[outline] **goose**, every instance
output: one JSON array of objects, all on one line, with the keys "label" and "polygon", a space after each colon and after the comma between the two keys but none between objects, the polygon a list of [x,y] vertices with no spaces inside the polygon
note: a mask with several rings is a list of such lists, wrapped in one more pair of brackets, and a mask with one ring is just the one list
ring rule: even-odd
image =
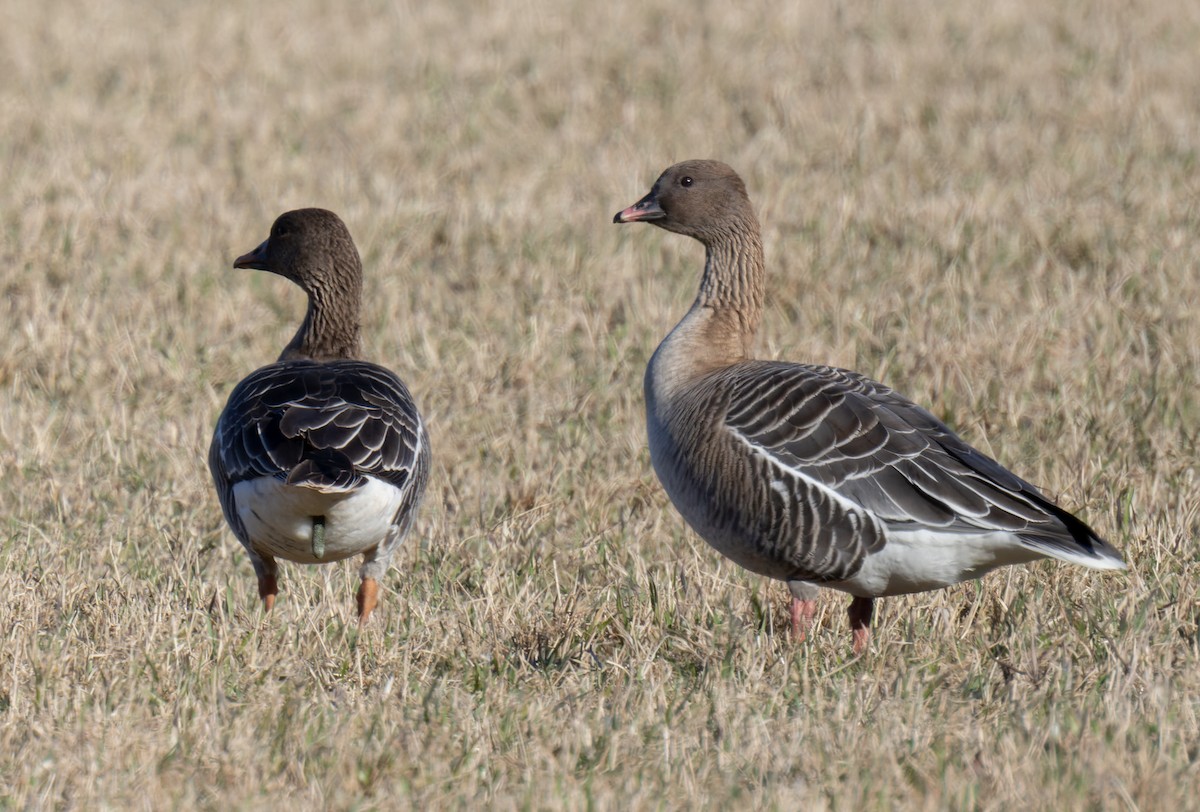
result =
[{"label": "goose", "polygon": [[721,554],[752,572],[786,582],[791,592],[791,635],[802,640],[812,616],[818,584],[849,593],[853,651],[858,656],[868,646],[875,599],[941,588],[981,576],[998,567],[1052,558],[1097,569],[1124,569],[1121,554],[1080,520],[1052,502],[1034,487],[969,445],[931,413],[886,386],[857,373],[833,367],[754,359],[751,348],[761,317],[766,289],[761,231],[742,179],[726,163],[691,159],[667,168],[643,198],[614,215],[615,224],[643,222],[698,240],[706,249],[705,266],[695,303],[654,352],[644,378],[649,451],[654,470],[675,508],[696,532]]},{"label": "goose", "polygon": [[277,558],[308,564],[332,562],[361,554],[360,585],[356,598],[360,627],[378,602],[378,581],[413,522],[427,482],[431,453],[425,425],[405,384],[389,369],[360,359],[361,260],[347,227],[334,212],[312,208],[286,212],[277,218],[266,241],[233,262],[233,268],[269,271],[295,282],[308,296],[307,312],[301,325],[276,362],[252,372],[233,389],[215,427],[208,462],[225,519],[252,561],[265,611],[271,611],[277,595]]}]

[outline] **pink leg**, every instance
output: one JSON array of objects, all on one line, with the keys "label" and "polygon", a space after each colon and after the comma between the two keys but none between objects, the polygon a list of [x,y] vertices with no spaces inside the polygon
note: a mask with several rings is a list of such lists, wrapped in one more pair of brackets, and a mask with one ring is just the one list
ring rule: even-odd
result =
[{"label": "pink leg", "polygon": [[814,599],[803,600],[793,596],[790,607],[791,633],[793,640],[799,643],[805,640],[815,614],[818,602]]},{"label": "pink leg", "polygon": [[870,598],[854,597],[848,611],[853,640],[853,650],[855,655],[861,655],[868,646],[870,634],[870,626],[873,614],[873,608],[874,601]]}]

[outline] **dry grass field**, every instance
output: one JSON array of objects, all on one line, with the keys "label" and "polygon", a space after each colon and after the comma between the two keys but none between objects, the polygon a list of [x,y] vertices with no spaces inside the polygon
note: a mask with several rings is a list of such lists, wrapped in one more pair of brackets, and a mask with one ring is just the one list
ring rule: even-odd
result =
[{"label": "dry grass field", "polygon": [[[1200,483],[1196,480],[1200,405],[1200,13],[1190,4],[1017,0],[663,4],[639,2],[302,2],[257,10],[250,3],[10,1],[0,7],[0,808],[377,808],[1180,809],[1200,806]],[[647,226],[613,227],[612,213],[639,198],[668,163],[688,157],[721,157],[743,173],[763,222],[772,282],[761,355],[848,366],[888,381],[1085,518],[1126,553],[1130,571],[1108,575],[1045,562],[937,593],[883,600],[869,656],[851,658],[844,596],[826,591],[808,644],[788,640],[786,589],[727,564],[684,526],[655,481],[645,448],[641,377],[651,351],[692,301],[702,261],[700,246]],[[356,565],[283,566],[277,610],[264,618],[247,558],[223,522],[204,459],[213,424],[233,384],[277,355],[303,315],[302,294],[285,280],[230,268],[284,210],[308,204],[337,210],[354,234],[366,263],[365,347],[405,378],[430,422],[436,460],[421,518],[382,586],[381,605],[361,636],[355,626]]]}]

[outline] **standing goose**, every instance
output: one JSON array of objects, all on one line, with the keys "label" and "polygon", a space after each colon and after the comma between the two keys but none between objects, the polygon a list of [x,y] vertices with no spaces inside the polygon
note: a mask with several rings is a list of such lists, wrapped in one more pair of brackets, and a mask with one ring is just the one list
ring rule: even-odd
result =
[{"label": "standing goose", "polygon": [[817,583],[852,594],[849,612],[855,654],[867,647],[875,598],[935,589],[979,577],[997,567],[1050,557],[1098,569],[1124,569],[1121,555],[1081,521],[1048,500],[1037,489],[970,446],[933,415],[892,390],[857,373],[836,368],[752,359],[751,348],[763,308],[765,274],[759,225],[740,177],[724,163],[696,159],[668,167],[645,197],[615,215],[614,223],[646,222],[694,238],[706,247],[706,262],[698,296],[687,314],[655,350],[644,379],[650,455],[656,473],[680,514],[714,549],[751,571],[789,583],[793,635],[802,637],[812,612]]},{"label": "standing goose", "polygon": [[209,465],[226,520],[248,553],[258,579],[259,594],[269,612],[278,592],[276,557],[303,563],[324,563],[363,554],[357,602],[359,622],[363,624],[377,603],[378,582],[413,521],[428,478],[430,451],[424,424],[404,383],[388,369],[359,359],[362,262],[346,226],[334,213],[320,209],[303,209],[285,213],[274,222],[268,239],[235,261],[233,267],[272,271],[298,284],[308,296],[307,316],[276,362],[256,370],[235,387],[218,421],[210,448]]}]

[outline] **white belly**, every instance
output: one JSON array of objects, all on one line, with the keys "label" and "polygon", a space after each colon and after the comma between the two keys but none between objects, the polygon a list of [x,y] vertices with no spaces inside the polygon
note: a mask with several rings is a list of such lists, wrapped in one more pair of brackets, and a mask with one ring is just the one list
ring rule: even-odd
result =
[{"label": "white belly", "polygon": [[[289,485],[270,476],[239,482],[233,489],[234,504],[253,547],[262,554],[302,563],[314,563],[340,560],[366,551],[378,545],[387,537],[401,502],[401,491],[388,483],[369,477],[365,485],[349,492],[325,493],[308,487]],[[313,552],[313,518],[322,515],[325,520],[324,554],[318,559]]]},{"label": "white belly", "polygon": [[868,555],[862,567],[854,577],[841,582],[821,584],[863,597],[876,597],[905,594],[938,589],[980,577],[1001,566],[1025,563],[1047,557],[1023,545],[1011,534],[1002,532],[974,535],[960,535],[927,531],[889,532],[887,544],[879,552]]}]

